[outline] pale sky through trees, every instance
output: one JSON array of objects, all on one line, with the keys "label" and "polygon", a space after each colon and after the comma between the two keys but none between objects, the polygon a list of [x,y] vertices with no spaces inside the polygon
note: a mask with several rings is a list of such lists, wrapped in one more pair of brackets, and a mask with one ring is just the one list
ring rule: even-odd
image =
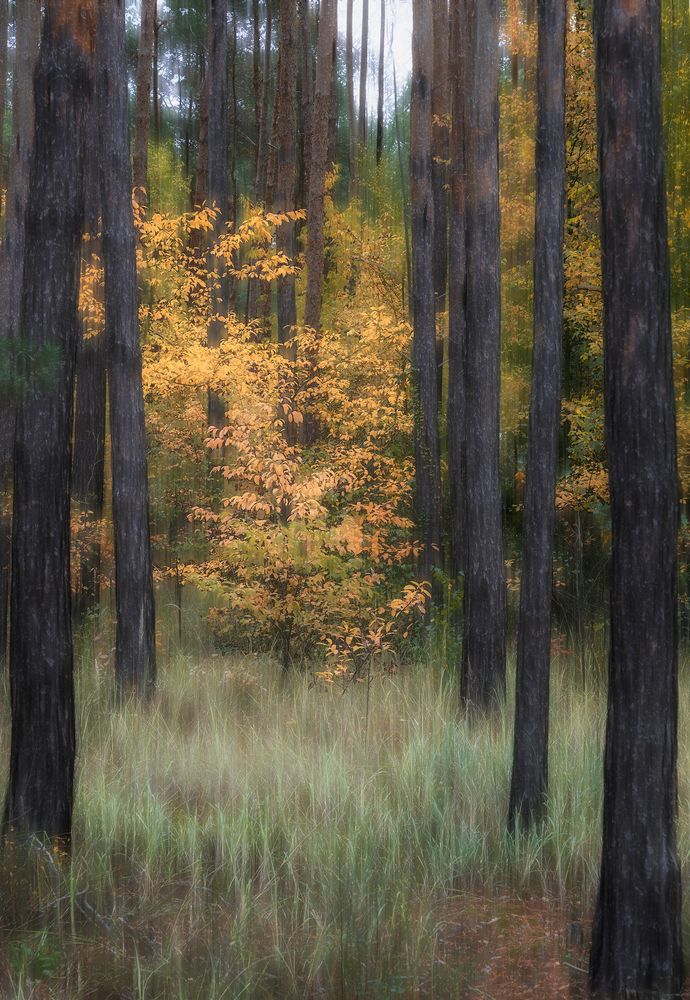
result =
[{"label": "pale sky through trees", "polygon": [[[403,87],[411,69],[412,9],[411,0],[387,0],[387,32],[385,76],[386,80],[386,105],[392,104],[392,67],[390,63],[390,46],[392,29],[392,42],[399,92]],[[377,88],[376,76],[379,50],[380,4],[379,0],[369,0],[369,31],[368,54],[369,72],[368,95],[370,114],[375,111]],[[355,53],[355,66],[357,68],[360,44],[362,13],[362,0],[354,0],[354,22],[353,41]],[[338,0],[338,26],[339,34],[344,42],[346,28],[347,0]]]}]

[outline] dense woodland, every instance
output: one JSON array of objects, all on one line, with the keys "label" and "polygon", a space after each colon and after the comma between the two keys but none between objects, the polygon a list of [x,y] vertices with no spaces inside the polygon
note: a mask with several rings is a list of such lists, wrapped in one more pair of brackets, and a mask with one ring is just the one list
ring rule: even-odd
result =
[{"label": "dense woodland", "polygon": [[[680,996],[683,983],[682,883],[690,856],[687,644],[690,637],[690,156],[690,11],[666,0],[392,0],[0,0],[0,491],[1,754],[6,774],[0,889],[0,995],[21,997],[532,996]],[[553,978],[517,982],[510,950],[530,954],[521,934],[547,939],[560,926]],[[533,899],[546,906],[534,930]]]}]

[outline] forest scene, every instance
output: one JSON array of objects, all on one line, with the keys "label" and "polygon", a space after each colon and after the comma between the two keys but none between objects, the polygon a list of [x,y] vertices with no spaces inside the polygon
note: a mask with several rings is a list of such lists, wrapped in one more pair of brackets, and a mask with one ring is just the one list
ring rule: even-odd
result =
[{"label": "forest scene", "polygon": [[525,1000],[690,997],[683,970],[690,934],[690,6],[673,0],[0,0],[0,997],[40,1000],[393,1000]]}]

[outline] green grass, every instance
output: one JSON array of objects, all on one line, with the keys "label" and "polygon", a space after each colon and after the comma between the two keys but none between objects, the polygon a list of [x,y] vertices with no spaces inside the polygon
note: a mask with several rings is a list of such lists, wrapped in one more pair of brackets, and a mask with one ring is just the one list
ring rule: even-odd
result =
[{"label": "green grass", "polygon": [[[439,929],[448,905],[470,893],[482,899],[526,893],[559,897],[578,914],[590,908],[598,863],[603,702],[601,695],[567,680],[568,658],[554,670],[549,822],[542,836],[512,840],[505,831],[512,734],[510,705],[494,719],[469,721],[459,712],[456,685],[431,664],[372,681],[368,720],[364,685],[343,690],[312,685],[301,675],[282,685],[278,671],[258,658],[192,660],[179,656],[162,665],[159,692],[152,707],[113,707],[111,676],[83,663],[78,682],[80,748],[73,863],[57,875],[48,864],[29,874],[6,858],[1,874],[0,981],[8,996],[101,997],[328,997],[462,996],[458,967],[439,960]],[[690,772],[690,742],[685,734],[681,746],[681,851],[684,860],[690,851],[687,808]],[[116,922],[110,936],[86,921],[75,904],[75,893],[88,889],[89,904]],[[682,682],[682,718],[688,718],[690,683]],[[7,759],[7,725],[3,719],[2,758]],[[30,993],[38,981],[46,992]]]}]

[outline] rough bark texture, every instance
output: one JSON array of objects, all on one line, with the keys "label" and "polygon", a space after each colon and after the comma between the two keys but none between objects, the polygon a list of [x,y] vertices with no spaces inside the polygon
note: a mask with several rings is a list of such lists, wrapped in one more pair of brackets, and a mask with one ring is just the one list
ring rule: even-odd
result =
[{"label": "rough bark texture", "polygon": [[135,129],[133,152],[133,183],[137,199],[143,204],[146,200],[145,194],[148,184],[147,174],[148,170],[148,150],[150,126],[150,118],[155,26],[157,11],[157,0],[141,0],[141,16],[137,63],[136,88]]},{"label": "rough bark texture", "polygon": [[[277,83],[277,103],[275,121],[275,134],[277,169],[273,208],[279,214],[295,211],[296,170],[297,96],[297,69],[298,33],[296,0],[280,0],[280,46]],[[295,283],[294,275],[278,278],[277,287],[277,314],[279,343],[285,343],[292,335],[292,330],[297,321]],[[277,250],[293,260],[295,252],[295,226],[293,222],[286,222],[279,227],[276,234]]]},{"label": "rough bark texture", "polygon": [[4,172],[4,130],[7,87],[8,44],[8,23],[9,5],[8,0],[0,0],[0,188],[3,184]]},{"label": "rough bark texture", "polygon": [[441,503],[437,383],[436,379],[433,262],[434,208],[431,179],[432,171],[431,136],[432,126],[431,93],[433,69],[433,34],[431,0],[413,0],[413,67],[412,72],[410,181],[412,214],[412,306],[414,333],[413,337],[415,500],[418,529],[423,548],[419,567],[422,578],[432,582],[434,568],[440,565]]},{"label": "rough bark texture", "polygon": [[252,77],[253,89],[256,145],[255,150],[255,169],[254,176],[257,176],[260,144],[261,122],[261,98],[262,94],[261,79],[261,48],[260,25],[260,13],[259,0],[252,0],[253,47],[252,51],[253,65],[253,73]]},{"label": "rough bark texture", "polygon": [[[332,35],[331,90],[329,109],[328,134],[328,149],[327,162],[329,171],[333,169],[337,162],[338,129],[339,107],[338,64],[338,5],[336,1],[333,15],[334,21]],[[326,274],[328,271],[328,257],[326,263]]]},{"label": "rough bark texture", "polygon": [[345,56],[346,72],[348,131],[349,190],[350,198],[354,196],[356,190],[357,176],[357,125],[355,111],[354,80],[353,9],[353,0],[347,0],[346,41],[346,52]]},{"label": "rough bark texture", "polygon": [[440,315],[445,312],[448,269],[448,222],[447,190],[449,149],[449,135],[447,119],[449,111],[449,20],[447,0],[435,0],[433,7],[434,54],[432,100],[432,182],[434,206],[434,227],[433,266],[435,307],[438,318],[436,347],[438,391],[440,401],[443,387],[444,344]]},{"label": "rough bark texture", "polygon": [[301,202],[305,208],[308,204],[309,178],[311,152],[311,141],[312,131],[311,126],[314,91],[312,47],[311,16],[309,0],[298,0],[298,10],[300,29],[300,44],[301,60],[300,65],[302,132],[302,157]]},{"label": "rough bark texture", "polygon": [[452,125],[450,141],[449,285],[449,310],[447,434],[450,513],[450,574],[454,587],[458,582],[465,562],[464,555],[466,540],[463,491],[464,471],[465,402],[464,368],[466,340],[465,301],[464,146],[463,122],[464,116],[464,0],[451,0],[450,33],[450,86]]},{"label": "rough bark texture", "polygon": [[362,0],[362,25],[360,51],[359,111],[358,120],[358,139],[361,146],[365,148],[367,141],[368,122],[367,117],[367,103],[368,55],[369,0]]},{"label": "rough bark texture", "polygon": [[[76,589],[74,597],[75,616],[79,617],[98,606],[100,581],[100,522],[103,514],[106,416],[106,346],[104,329],[96,326],[94,318],[85,314],[82,307],[82,329],[77,353],[73,467],[72,472],[72,498],[79,506],[82,522],[80,530],[79,562],[76,574]],[[84,230],[88,238],[83,245],[83,267],[94,266],[94,258],[102,258],[102,243],[100,236],[100,166],[97,101],[92,101],[88,112],[87,143],[85,154],[85,197]],[[103,291],[97,288],[96,295]]]},{"label": "rough bark texture", "polygon": [[108,342],[116,599],[116,677],[120,689],[148,693],[155,685],[155,620],[149,526],[147,456],[138,318],[135,236],[132,213],[125,47],[124,0],[99,0],[98,11],[97,87],[99,106],[105,283],[106,337]]},{"label": "rough bark texture", "polygon": [[71,831],[75,750],[75,730],[70,592],[70,484],[74,367],[79,326],[77,309],[80,243],[83,223],[83,158],[86,110],[91,91],[91,26],[88,5],[77,0],[49,0],[46,6],[41,46],[35,77],[35,134],[29,188],[34,193],[27,206],[20,327],[28,345],[19,367],[25,385],[18,403],[15,447],[10,662],[12,728],[9,784],[4,817],[5,827],[21,837],[36,834],[68,841]]},{"label": "rough bark texture", "polygon": [[505,684],[506,596],[502,536],[499,460],[500,322],[500,237],[498,148],[499,13],[497,0],[467,0],[464,133],[465,137],[466,188],[465,209],[466,243],[466,475],[464,480],[467,539],[464,598],[465,602],[462,693],[464,702],[484,708],[503,693]]},{"label": "rough bark texture", "polygon": [[531,397],[524,510],[522,564],[517,661],[514,748],[508,824],[513,828],[518,820],[524,828],[543,819],[548,776],[549,689],[555,500],[560,422],[560,399],[563,322],[563,245],[566,196],[565,115],[566,0],[539,0],[538,13],[535,260],[534,265],[534,319]]},{"label": "rough bark texture", "polygon": [[265,30],[263,80],[259,121],[259,129],[257,163],[255,183],[255,196],[257,201],[265,201],[266,195],[268,158],[269,152],[270,117],[271,50],[272,46],[272,3],[267,0],[265,7]]},{"label": "rough bark texture", "polygon": [[676,845],[677,780],[677,532],[679,514],[661,94],[659,1],[633,5],[622,0],[600,0],[595,8],[596,65],[602,225],[605,367],[605,408],[612,525],[611,592],[611,638],[604,778],[603,853],[590,968],[592,985],[597,989],[637,996],[680,994],[682,977],[681,884]]},{"label": "rough bark texture", "polygon": [[25,215],[28,186],[30,157],[34,135],[34,90],[33,77],[38,47],[40,19],[40,4],[17,4],[15,16],[15,51],[14,60],[12,140],[9,157],[7,195],[0,272],[0,505],[0,662],[4,660],[7,651],[11,550],[11,493],[15,416],[14,354],[18,335],[24,253]]},{"label": "rough bark texture", "polygon": [[334,18],[336,0],[321,0],[317,57],[317,69],[312,110],[312,138],[309,176],[308,209],[308,232],[306,254],[307,284],[304,321],[306,326],[318,331],[320,327],[323,292],[323,277],[325,248],[324,237],[324,210],[325,182],[328,163],[328,127],[331,99],[331,74],[332,70]]},{"label": "rough bark texture", "polygon": [[[218,212],[212,238],[216,240],[223,233],[226,224],[229,188],[228,181],[227,154],[227,0],[209,0],[208,15],[208,64],[207,68],[208,90],[208,204]],[[227,282],[222,274],[225,264],[210,253],[208,257],[209,279],[212,283],[211,312],[207,332],[208,347],[216,348],[221,344],[225,330],[225,319],[228,309],[228,295]],[[208,404],[208,420],[210,426],[223,427],[225,420],[225,409],[222,399],[210,390]]]},{"label": "rough bark texture", "polygon": [[376,163],[380,165],[383,149],[383,139],[384,123],[383,119],[384,105],[385,32],[386,30],[386,0],[380,0],[380,34],[379,45],[378,78],[377,122],[376,143]]}]

